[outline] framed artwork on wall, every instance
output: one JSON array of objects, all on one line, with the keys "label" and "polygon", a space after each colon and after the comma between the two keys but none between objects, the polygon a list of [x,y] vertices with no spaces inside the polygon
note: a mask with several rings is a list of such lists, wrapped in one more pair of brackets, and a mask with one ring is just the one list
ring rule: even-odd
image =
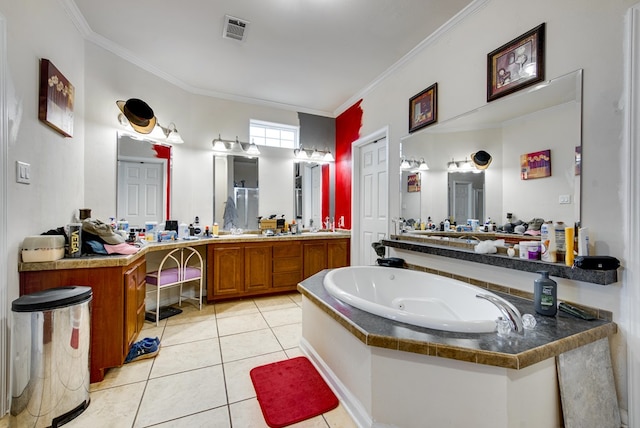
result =
[{"label": "framed artwork on wall", "polygon": [[544,23],[489,53],[487,59],[487,101],[489,102],[544,80],[544,58],[545,24]]},{"label": "framed artwork on wall", "polygon": [[419,192],[421,189],[421,185],[420,174],[415,173],[417,174],[409,174],[407,178],[407,191],[410,192]]},{"label": "framed artwork on wall", "polygon": [[521,179],[525,180],[549,177],[551,176],[551,150],[545,150],[541,151],[520,155],[521,171]]},{"label": "framed artwork on wall", "polygon": [[437,83],[435,83],[409,99],[409,131],[410,133],[437,122]]},{"label": "framed artwork on wall", "polygon": [[47,59],[42,58],[40,62],[39,105],[38,117],[42,121],[65,137],[72,137],[74,116],[73,112],[74,102],[74,87],[62,73]]}]

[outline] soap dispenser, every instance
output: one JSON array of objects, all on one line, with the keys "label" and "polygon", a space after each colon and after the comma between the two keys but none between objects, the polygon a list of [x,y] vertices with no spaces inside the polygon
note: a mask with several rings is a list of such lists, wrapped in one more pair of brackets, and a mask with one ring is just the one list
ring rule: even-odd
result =
[{"label": "soap dispenser", "polygon": [[534,298],[535,310],[538,314],[548,316],[555,316],[557,312],[557,283],[549,278],[549,271],[537,271],[541,276],[534,281]]}]

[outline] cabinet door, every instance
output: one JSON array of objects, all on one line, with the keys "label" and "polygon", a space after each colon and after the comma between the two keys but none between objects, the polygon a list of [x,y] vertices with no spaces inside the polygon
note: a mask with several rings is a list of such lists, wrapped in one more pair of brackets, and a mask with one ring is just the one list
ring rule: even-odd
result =
[{"label": "cabinet door", "polygon": [[327,242],[327,260],[328,268],[331,269],[340,267],[344,267],[349,265],[349,240],[336,240]]},{"label": "cabinet door", "polygon": [[244,254],[245,260],[245,272],[244,276],[245,286],[245,291],[253,291],[268,290],[271,288],[272,256],[272,245],[246,245]]},{"label": "cabinet door", "polygon": [[304,270],[303,274],[305,279],[326,268],[327,268],[327,245],[325,241],[316,242],[310,243],[305,243],[303,246],[303,262]]},{"label": "cabinet door", "polygon": [[137,288],[137,326],[136,330],[139,335],[144,325],[146,307],[145,303],[146,295],[146,262],[143,261],[137,268],[137,275],[138,279]]},{"label": "cabinet door", "polygon": [[125,292],[125,339],[124,343],[125,347],[124,352],[127,353],[130,346],[134,341],[137,336],[137,325],[138,303],[138,271],[136,266],[126,271],[123,276]]},{"label": "cabinet door", "polygon": [[215,246],[212,251],[213,255],[213,290],[214,296],[241,294],[244,290],[244,248],[241,246],[224,246]]}]

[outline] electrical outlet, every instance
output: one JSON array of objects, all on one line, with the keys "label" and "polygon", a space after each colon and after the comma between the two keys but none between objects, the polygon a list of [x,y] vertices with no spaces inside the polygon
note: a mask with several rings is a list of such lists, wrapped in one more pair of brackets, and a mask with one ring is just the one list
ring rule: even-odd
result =
[{"label": "electrical outlet", "polygon": [[571,199],[570,195],[560,195],[559,198],[559,204],[569,204],[571,203]]},{"label": "electrical outlet", "polygon": [[16,182],[24,184],[30,184],[31,175],[30,168],[30,164],[20,161],[16,161]]}]

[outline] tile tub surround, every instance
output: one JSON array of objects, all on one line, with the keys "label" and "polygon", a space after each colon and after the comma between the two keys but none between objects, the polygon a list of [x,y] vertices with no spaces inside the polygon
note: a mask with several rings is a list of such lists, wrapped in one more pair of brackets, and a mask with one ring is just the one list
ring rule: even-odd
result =
[{"label": "tile tub surround", "polygon": [[604,320],[584,321],[560,312],[554,317],[547,317],[536,314],[533,301],[491,290],[516,306],[522,314],[529,313],[535,316],[538,325],[532,330],[526,330],[523,336],[512,334],[504,338],[494,333],[457,333],[434,330],[410,325],[383,318],[352,307],[330,296],[324,287],[323,280],[328,270],[324,270],[300,283],[298,289],[301,293],[342,326],[361,342],[369,346],[409,352],[486,365],[519,370],[559,355],[565,352],[617,333],[617,324]]},{"label": "tile tub surround", "polygon": [[476,253],[471,249],[466,248],[467,244],[451,245],[446,245],[442,243],[436,244],[429,242],[429,238],[424,238],[419,236],[399,235],[392,235],[390,240],[383,240],[382,245],[403,250],[429,254],[505,268],[529,272],[536,272],[540,270],[546,270],[553,276],[603,285],[611,284],[618,281],[617,270],[588,270],[569,267],[560,263],[550,263],[537,260],[525,260],[500,254],[482,254]]}]

